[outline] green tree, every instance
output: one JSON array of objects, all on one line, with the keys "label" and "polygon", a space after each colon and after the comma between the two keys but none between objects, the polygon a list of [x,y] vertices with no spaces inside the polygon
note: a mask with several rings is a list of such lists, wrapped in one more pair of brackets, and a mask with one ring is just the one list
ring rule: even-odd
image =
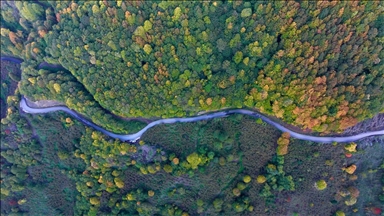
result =
[{"label": "green tree", "polygon": [[187,156],[187,160],[189,164],[190,164],[192,169],[196,169],[201,162],[202,161],[200,156],[195,152]]}]

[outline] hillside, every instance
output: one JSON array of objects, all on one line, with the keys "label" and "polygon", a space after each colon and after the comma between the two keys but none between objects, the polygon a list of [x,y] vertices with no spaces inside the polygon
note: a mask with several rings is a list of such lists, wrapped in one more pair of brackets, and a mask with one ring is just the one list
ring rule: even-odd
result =
[{"label": "hillside", "polygon": [[[123,117],[165,117],[194,115],[200,111],[214,110],[226,107],[256,109],[304,129],[321,132],[338,132],[383,110],[384,54],[382,50],[384,41],[383,2],[321,2],[317,3],[279,2],[274,3],[252,2],[154,2],[148,1],[126,2],[117,1],[83,2],[53,2],[47,3],[2,3],[5,9],[2,13],[2,35],[1,42],[7,49],[2,50],[2,54],[11,54],[25,59],[20,92],[36,99],[42,99],[42,91],[51,92],[50,99],[58,99],[82,113],[87,113],[85,104],[96,104],[116,115]],[[61,64],[69,73],[51,73],[39,71],[32,67],[43,61]],[[77,82],[81,94],[90,94],[83,97],[67,82]],[[13,19],[7,16],[15,7],[19,12]],[[81,107],[75,104],[84,98],[89,102],[81,102]],[[66,91],[65,96],[55,96]]]}]

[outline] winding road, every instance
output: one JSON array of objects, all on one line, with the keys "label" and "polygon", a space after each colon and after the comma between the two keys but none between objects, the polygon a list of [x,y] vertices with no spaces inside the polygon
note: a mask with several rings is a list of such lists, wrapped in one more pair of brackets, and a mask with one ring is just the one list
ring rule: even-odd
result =
[{"label": "winding road", "polygon": [[384,130],[376,131],[366,132],[351,136],[339,137],[320,137],[308,135],[301,134],[290,130],[266,117],[259,114],[253,111],[242,109],[237,109],[225,111],[221,111],[217,112],[193,117],[177,118],[171,118],[158,120],[150,123],[145,127],[141,130],[136,133],[132,134],[118,134],[108,131],[93,123],[83,118],[76,112],[70,109],[65,106],[58,106],[42,108],[32,108],[27,105],[26,100],[22,97],[20,104],[20,106],[24,112],[33,114],[53,112],[56,111],[63,111],[71,115],[75,118],[87,125],[94,128],[111,137],[119,139],[123,141],[129,141],[133,142],[137,140],[149,129],[157,125],[162,124],[171,124],[179,122],[193,122],[223,117],[234,114],[239,114],[248,115],[256,118],[260,118],[264,121],[282,131],[283,132],[289,132],[291,136],[298,139],[311,141],[316,142],[324,143],[339,142],[350,142],[358,140],[366,137],[378,135],[384,135]]},{"label": "winding road", "polygon": [[[171,124],[179,122],[194,122],[203,120],[207,120],[215,118],[219,118],[234,114],[239,114],[248,115],[257,118],[259,118],[271,125],[275,127],[283,132],[290,132],[291,137],[299,139],[304,140],[323,143],[342,142],[350,142],[359,140],[366,137],[380,135],[384,135],[384,130],[365,132],[356,135],[339,137],[327,137],[306,135],[295,132],[283,126],[260,114],[250,110],[242,109],[236,109],[224,111],[220,111],[212,113],[201,115],[193,117],[161,119],[150,123],[145,127],[136,133],[132,134],[117,134],[106,130],[90,121],[83,118],[76,112],[72,110],[65,106],[57,106],[41,108],[33,108],[28,106],[24,97],[21,99],[20,106],[24,112],[33,114],[44,113],[59,111],[63,111],[71,115],[88,126],[92,127],[97,130],[111,137],[124,141],[128,141],[133,142],[137,140],[149,129],[157,125],[162,124]],[[1,60],[6,60],[18,63],[23,62],[20,59],[11,57],[1,57]],[[45,67],[49,66],[49,64],[44,64]],[[57,64],[53,66],[57,69]]]}]

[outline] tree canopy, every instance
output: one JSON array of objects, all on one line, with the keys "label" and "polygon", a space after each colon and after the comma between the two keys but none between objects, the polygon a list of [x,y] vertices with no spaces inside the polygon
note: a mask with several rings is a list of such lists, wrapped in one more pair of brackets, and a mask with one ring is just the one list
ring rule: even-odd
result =
[{"label": "tree canopy", "polygon": [[[383,3],[378,1],[357,2],[353,1],[339,2],[244,2],[240,1],[226,2],[166,2],[138,1],[58,2],[52,1],[43,5],[31,2],[16,2],[16,7],[19,11],[19,21],[6,17],[14,5],[10,3],[2,13],[1,43],[5,46],[1,54],[11,54],[30,60],[61,64],[88,91],[94,102],[114,114],[124,117],[167,117],[193,115],[202,110],[215,110],[226,107],[256,109],[302,128],[321,132],[342,130],[376,113],[384,111],[383,84],[384,80],[383,51],[384,35],[383,30]],[[22,75],[22,85],[29,85],[40,72],[36,71]],[[64,83],[53,83],[56,95],[62,93]],[[33,97],[40,91],[31,89],[25,93]]]}]

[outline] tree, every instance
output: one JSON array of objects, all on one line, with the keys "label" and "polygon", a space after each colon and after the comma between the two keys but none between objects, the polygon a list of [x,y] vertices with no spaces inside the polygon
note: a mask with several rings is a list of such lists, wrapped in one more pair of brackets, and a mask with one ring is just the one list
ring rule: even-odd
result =
[{"label": "tree", "polygon": [[234,62],[237,64],[239,64],[243,59],[243,55],[241,51],[237,51],[239,52],[236,52],[233,58]]},{"label": "tree", "polygon": [[27,20],[31,22],[33,22],[39,20],[43,15],[45,10],[44,9],[41,5],[35,3],[25,2],[15,2],[15,5],[20,12],[20,15]]},{"label": "tree", "polygon": [[193,153],[187,156],[187,160],[189,164],[190,164],[192,169],[196,169],[201,162],[201,158],[199,156],[196,152]]},{"label": "tree", "polygon": [[213,203],[213,207],[215,208],[216,212],[220,212],[222,210],[222,206],[224,202],[223,201],[223,200],[218,198],[214,200]]}]

